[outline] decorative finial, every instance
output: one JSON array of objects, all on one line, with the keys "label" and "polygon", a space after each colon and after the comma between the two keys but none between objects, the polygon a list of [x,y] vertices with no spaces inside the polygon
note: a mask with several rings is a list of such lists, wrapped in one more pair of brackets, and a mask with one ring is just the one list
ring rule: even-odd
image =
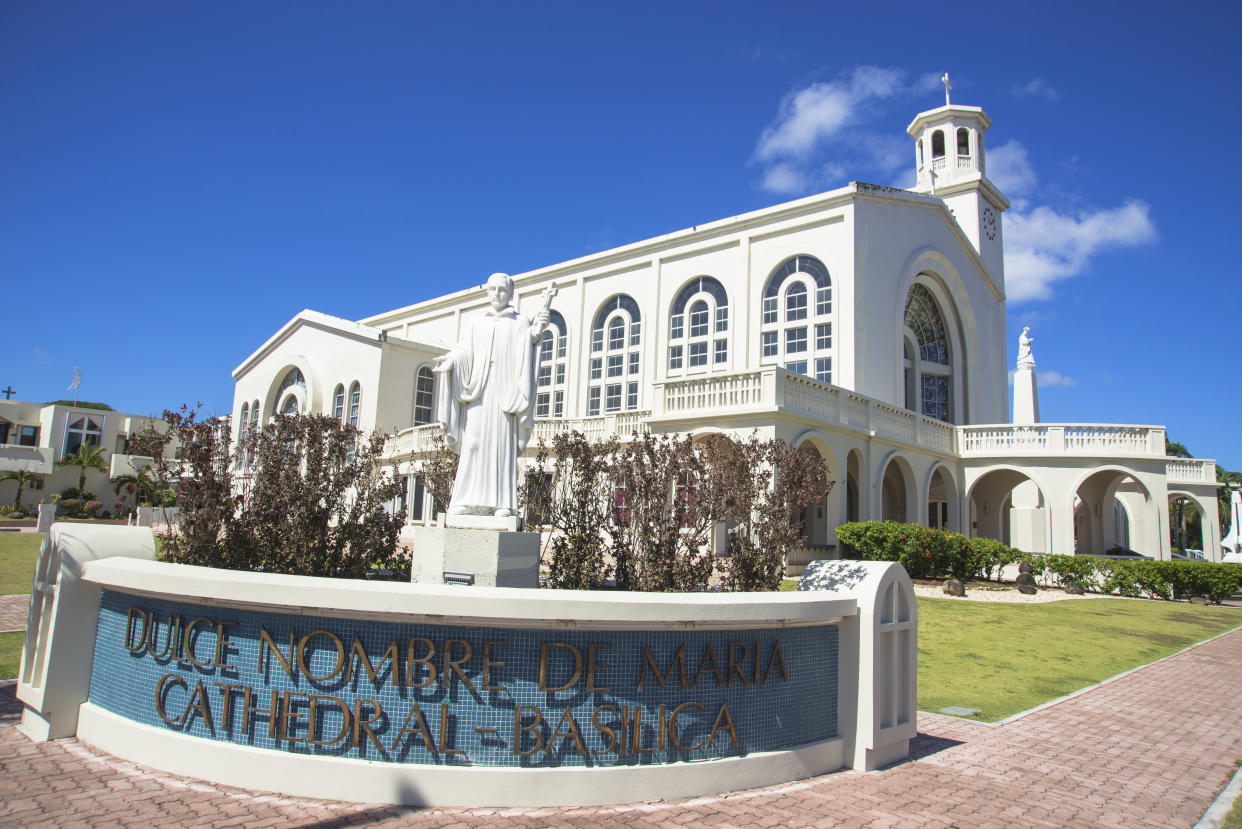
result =
[{"label": "decorative finial", "polygon": [[946,102],[946,106],[950,106],[950,91],[952,88],[949,75],[946,71],[942,76],[941,80],[945,87]]}]

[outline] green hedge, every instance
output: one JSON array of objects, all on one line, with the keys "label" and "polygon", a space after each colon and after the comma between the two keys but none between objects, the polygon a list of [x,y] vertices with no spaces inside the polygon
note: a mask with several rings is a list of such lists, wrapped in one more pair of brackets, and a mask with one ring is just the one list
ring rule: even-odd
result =
[{"label": "green hedge", "polygon": [[1168,600],[1202,596],[1218,604],[1242,587],[1242,564],[1222,564],[1199,561],[1124,560],[1082,555],[1029,555],[990,538],[972,538],[921,526],[891,522],[849,522],[836,528],[843,558],[900,562],[912,578],[920,578],[999,579],[1004,566],[1021,561],[1030,562],[1034,576],[1046,577],[1059,586],[1071,584],[1103,593]]},{"label": "green hedge", "polygon": [[964,536],[918,525],[889,522],[850,522],[837,526],[837,535],[844,557],[866,560],[896,561],[903,565],[912,578],[938,578],[951,575],[962,580],[999,578],[1003,567],[1023,558],[1024,554],[993,539],[981,538],[968,539]]}]

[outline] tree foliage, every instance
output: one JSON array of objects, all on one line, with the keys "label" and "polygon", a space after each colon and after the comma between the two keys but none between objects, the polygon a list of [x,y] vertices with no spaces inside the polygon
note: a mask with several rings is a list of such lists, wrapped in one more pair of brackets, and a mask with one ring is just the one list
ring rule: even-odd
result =
[{"label": "tree foliage", "polygon": [[105,447],[98,445],[90,445],[83,443],[72,453],[63,457],[61,461],[57,462],[57,467],[79,467],[79,480],[77,489],[81,494],[85,489],[86,470],[91,469],[108,471],[110,464],[102,457]]},{"label": "tree foliage", "polygon": [[[634,435],[630,441],[593,443],[577,432],[556,435],[551,447],[543,447],[523,482],[522,495],[528,522],[544,524],[553,531],[547,543],[548,587],[595,589],[611,578],[618,589],[661,592],[707,589],[719,577],[727,589],[747,590],[777,589],[788,552],[805,541],[798,513],[829,489],[821,459],[812,452],[795,452],[782,442],[751,437],[737,442],[721,435],[697,440],[687,435]],[[719,560],[712,551],[714,536],[726,532],[727,555]]]},{"label": "tree foliage", "polygon": [[158,457],[157,466],[176,471],[180,516],[176,531],[163,544],[164,557],[169,561],[242,570],[356,578],[388,577],[409,580],[409,551],[397,549],[403,515],[389,507],[401,490],[399,480],[384,466],[381,455],[386,436],[380,434],[362,435],[357,429],[323,415],[277,415],[267,429],[254,430],[235,448],[229,444],[227,421],[200,420],[195,410],[164,413],[181,448],[181,461]]}]

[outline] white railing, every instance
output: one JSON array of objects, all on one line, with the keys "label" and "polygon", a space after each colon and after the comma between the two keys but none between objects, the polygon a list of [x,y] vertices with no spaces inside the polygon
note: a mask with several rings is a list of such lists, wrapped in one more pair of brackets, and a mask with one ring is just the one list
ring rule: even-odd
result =
[{"label": "white railing", "polygon": [[[553,418],[536,420],[531,446],[536,446],[541,441],[550,444],[556,434],[578,431],[594,442],[614,437],[624,440],[636,432],[641,434],[649,431],[650,411],[633,411],[586,418]],[[430,453],[435,445],[435,438],[443,432],[438,424],[428,424],[401,430],[387,443],[384,456],[394,459]]]},{"label": "white railing", "polygon": [[1034,456],[1045,455],[1165,457],[1165,431],[1163,427],[1089,424],[1038,424],[1030,426],[999,424],[958,427],[958,450],[963,457],[982,457],[998,455]]},{"label": "white railing", "polygon": [[763,402],[762,380],[765,372],[746,372],[739,374],[721,375],[683,380],[670,381],[663,384],[657,384],[656,393],[662,400],[664,412],[670,414],[685,412],[698,412],[708,409],[752,408]]},{"label": "white railing", "polygon": [[1179,458],[1169,458],[1166,462],[1166,477],[1169,483],[1216,483],[1216,466],[1214,460]]},{"label": "white railing", "polygon": [[971,156],[967,155],[958,155],[956,167],[960,169],[973,167],[973,161]]},{"label": "white railing", "polygon": [[408,428],[397,433],[388,443],[385,453],[387,457],[400,457],[425,453],[431,451],[434,445],[434,438],[442,433],[440,426],[433,423]]},{"label": "white railing", "polygon": [[655,411],[655,420],[675,420],[714,415],[743,409],[753,411],[784,411],[808,416],[835,425],[841,425],[945,453],[954,452],[956,432],[953,426],[805,376],[791,373],[780,367],[772,366],[753,372],[671,381],[656,385],[656,400],[664,402],[664,409]]},{"label": "white railing", "polygon": [[[956,426],[773,366],[753,371],[665,381],[654,385],[655,411],[623,412],[594,417],[537,419],[532,444],[550,443],[555,434],[578,430],[591,440],[626,439],[636,432],[647,433],[653,421],[671,430],[694,428],[689,422],[739,412],[785,412],[805,416],[831,426],[848,428],[950,455],[957,454],[964,458],[979,457],[1087,456],[1165,458],[1164,427],[1092,424],[1005,424]],[[391,459],[429,453],[440,428],[433,424],[405,429],[391,439],[386,453]],[[1168,478],[1184,482],[1214,482],[1214,462],[1195,459],[1169,459]]]},{"label": "white railing", "polygon": [[933,158],[932,163],[932,171],[941,171],[945,169],[946,163],[946,159],[942,156],[937,158]]}]

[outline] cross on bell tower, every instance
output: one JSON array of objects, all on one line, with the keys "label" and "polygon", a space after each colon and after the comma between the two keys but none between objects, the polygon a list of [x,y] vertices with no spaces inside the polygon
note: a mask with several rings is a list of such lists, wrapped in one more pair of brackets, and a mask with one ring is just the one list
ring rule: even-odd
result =
[{"label": "cross on bell tower", "polygon": [[6,388],[0,391],[0,393],[5,393],[5,399],[9,400],[16,392],[12,389],[11,384]]}]

